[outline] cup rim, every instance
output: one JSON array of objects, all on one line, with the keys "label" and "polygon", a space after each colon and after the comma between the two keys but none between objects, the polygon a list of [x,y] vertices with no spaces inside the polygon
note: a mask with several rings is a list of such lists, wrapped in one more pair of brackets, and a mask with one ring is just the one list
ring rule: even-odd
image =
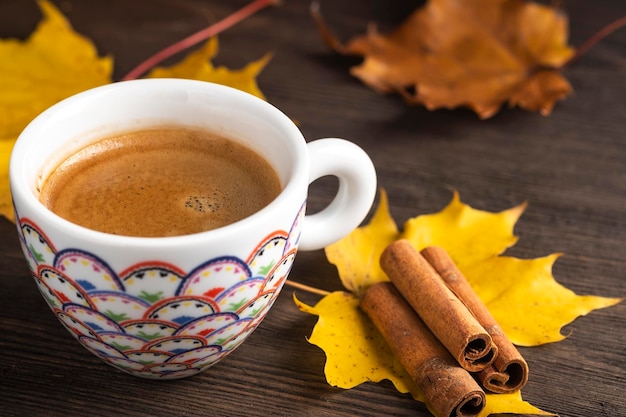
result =
[{"label": "cup rim", "polygon": [[[103,244],[128,247],[159,248],[180,245],[206,244],[207,240],[218,241],[230,235],[240,233],[274,217],[273,213],[281,207],[290,204],[293,195],[297,193],[303,182],[308,185],[309,161],[304,137],[293,121],[275,106],[249,93],[230,87],[206,81],[170,78],[159,78],[115,82],[80,92],[54,104],[35,117],[18,136],[10,156],[9,171],[10,187],[14,202],[17,198],[29,206],[44,222],[54,224],[68,233],[86,240],[97,241]],[[173,88],[204,89],[216,91],[223,95],[246,101],[265,116],[272,118],[272,124],[294,140],[289,140],[293,145],[290,157],[294,159],[294,169],[278,196],[262,209],[236,222],[214,229],[183,235],[156,237],[143,237],[111,234],[87,228],[67,220],[48,209],[32,191],[33,186],[28,181],[22,170],[30,149],[41,141],[36,138],[46,121],[57,113],[67,111],[80,105],[81,101],[94,95],[114,92],[119,89],[127,89],[130,85],[142,88]],[[14,203],[17,222],[17,208]],[[304,201],[297,201],[301,205]]]}]

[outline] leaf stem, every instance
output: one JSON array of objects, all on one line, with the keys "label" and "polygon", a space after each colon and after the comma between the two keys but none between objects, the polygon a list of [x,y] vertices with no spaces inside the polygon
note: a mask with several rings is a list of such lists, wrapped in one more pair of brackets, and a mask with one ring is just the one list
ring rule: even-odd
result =
[{"label": "leaf stem", "polygon": [[626,16],[622,16],[622,17],[616,20],[602,28],[590,37],[579,46],[575,51],[574,55],[563,65],[564,67],[570,64],[580,58],[584,54],[592,47],[599,42],[614,32],[623,27],[626,26]]},{"label": "leaf stem", "polygon": [[294,288],[299,289],[315,294],[325,296],[330,294],[330,292],[313,287],[303,284],[289,280],[285,280],[285,284]]},{"label": "leaf stem", "polygon": [[248,17],[268,6],[278,3],[278,0],[253,0],[253,1],[220,21],[185,38],[169,46],[153,55],[141,63],[133,69],[121,79],[122,81],[136,79],[162,61],[184,50],[225,30],[244,20]]}]

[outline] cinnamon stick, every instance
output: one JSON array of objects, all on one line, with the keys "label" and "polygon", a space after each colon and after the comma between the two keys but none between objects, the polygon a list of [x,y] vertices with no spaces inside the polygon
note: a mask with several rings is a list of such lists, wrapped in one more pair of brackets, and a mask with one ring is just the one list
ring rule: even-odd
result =
[{"label": "cinnamon stick", "polygon": [[470,417],[477,416],[485,406],[485,394],[477,383],[466,370],[461,367],[427,327],[390,282],[382,282],[369,287],[360,302],[361,309],[369,316],[407,372],[425,396],[427,405],[437,417]]},{"label": "cinnamon stick", "polygon": [[528,365],[518,350],[503,332],[496,320],[472,288],[467,280],[444,249],[439,247],[429,247],[420,251],[426,260],[431,264],[454,294],[464,303],[478,321],[487,331],[498,348],[498,354],[492,365],[479,372],[476,376],[484,388],[495,393],[510,393],[521,389],[528,380]]},{"label": "cinnamon stick", "polygon": [[497,352],[497,348],[492,342],[491,336],[478,322],[467,308],[451,291],[424,257],[406,240],[398,240],[388,246],[381,256],[381,266],[395,286],[425,323],[463,368],[471,372],[478,372],[488,367],[495,359]]}]

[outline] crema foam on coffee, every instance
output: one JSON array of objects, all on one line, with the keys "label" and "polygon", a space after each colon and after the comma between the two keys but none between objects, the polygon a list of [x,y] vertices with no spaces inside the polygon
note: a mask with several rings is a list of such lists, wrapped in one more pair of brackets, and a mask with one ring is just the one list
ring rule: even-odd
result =
[{"label": "crema foam on coffee", "polygon": [[281,191],[280,180],[271,165],[255,151],[235,141],[204,130],[194,130],[183,128],[164,128],[152,130],[143,130],[105,138],[80,150],[61,163],[45,181],[40,194],[40,201],[56,214],[72,222],[90,229],[118,235],[149,237],[160,237],[190,234],[218,228],[238,221],[258,211],[271,202]]}]

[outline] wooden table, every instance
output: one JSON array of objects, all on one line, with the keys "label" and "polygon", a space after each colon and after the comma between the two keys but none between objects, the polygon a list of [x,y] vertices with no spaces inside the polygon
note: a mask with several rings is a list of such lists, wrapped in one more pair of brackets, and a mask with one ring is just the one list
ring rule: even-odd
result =
[{"label": "wooden table", "polygon": [[[379,95],[348,74],[348,68],[357,61],[332,54],[321,41],[308,13],[309,0],[284,0],[281,6],[267,9],[220,35],[219,63],[236,68],[272,50],[273,58],[258,80],[269,101],[297,120],[307,139],[337,135],[357,142],[371,155],[378,170],[380,184],[389,194],[392,215],[400,225],[412,216],[439,211],[451,199],[451,189],[458,189],[464,201],[477,208],[498,212],[527,200],[530,205],[515,229],[521,240],[509,253],[524,258],[563,252],[553,271],[557,280],[578,293],[626,297],[626,31],[613,34],[564,71],[576,93],[556,107],[550,118],[519,110],[504,110],[486,122],[465,110],[430,112],[422,108],[405,106],[399,97]],[[397,393],[389,383],[367,383],[350,390],[330,387],[323,376],[324,352],[306,341],[317,319],[300,312],[291,301],[292,289],[284,290],[267,318],[247,342],[220,364],[193,378],[171,382],[145,381],[114,370],[81,347],[57,321],[39,295],[22,258],[13,224],[0,218],[0,416],[342,416],[429,415],[423,405]],[[626,302],[579,319],[565,328],[566,341],[522,350],[530,365],[532,377],[522,393],[530,403],[568,417],[626,416]],[[101,53],[114,55],[116,79],[153,53],[243,6],[247,1],[187,0],[55,0],[78,31],[94,40]],[[323,12],[342,40],[364,31],[367,23],[378,18],[386,28],[398,22],[420,1],[324,1]],[[571,44],[577,46],[606,23],[626,14],[623,0],[563,1],[571,20]],[[0,36],[26,38],[41,17],[34,1],[0,0]],[[320,251],[299,254],[291,279],[329,290],[342,289],[335,269]],[[326,204],[336,185],[330,180],[313,185],[309,204],[314,208]],[[319,297],[299,291],[302,300],[314,304]]]}]

